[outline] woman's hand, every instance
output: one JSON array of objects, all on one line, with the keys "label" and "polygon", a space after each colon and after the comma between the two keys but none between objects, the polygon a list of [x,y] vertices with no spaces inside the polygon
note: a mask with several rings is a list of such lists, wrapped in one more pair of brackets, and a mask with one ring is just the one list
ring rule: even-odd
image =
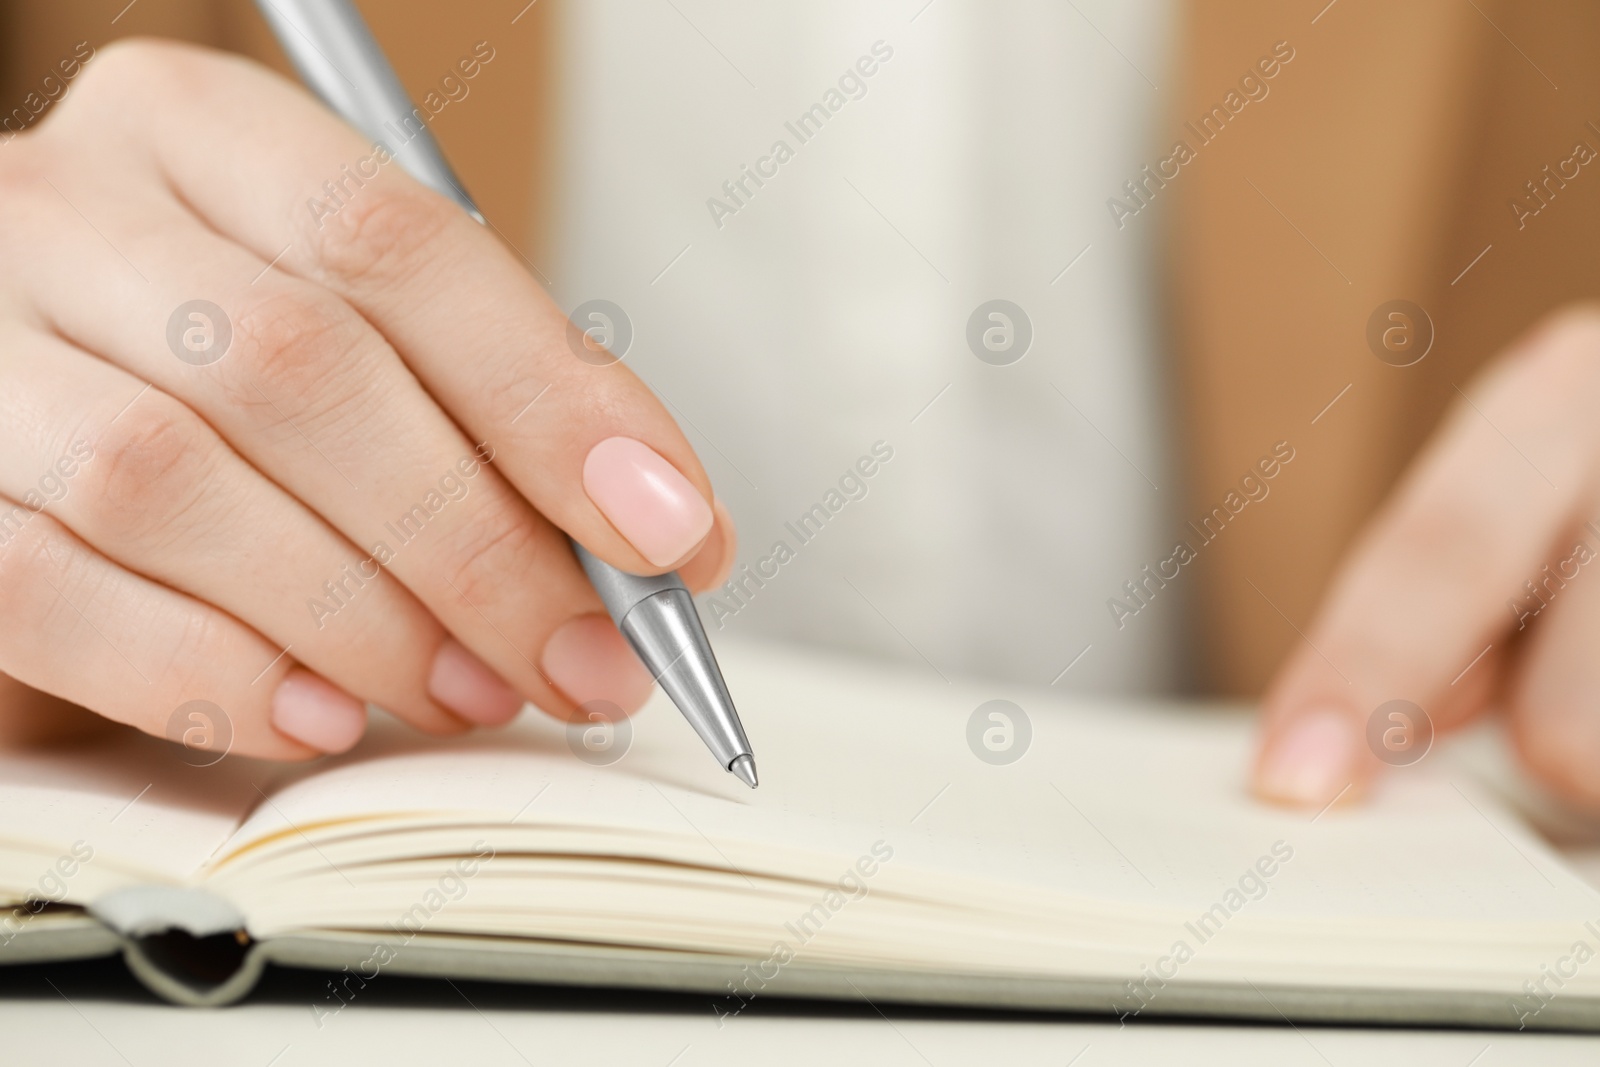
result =
[{"label": "woman's hand", "polygon": [[1278,674],[1265,699],[1264,737],[1255,773],[1256,790],[1269,799],[1314,806],[1354,795],[1384,765],[1385,734],[1402,744],[1416,714],[1382,715],[1369,736],[1369,723],[1380,706],[1397,699],[1415,703],[1439,731],[1449,731],[1494,706],[1509,714],[1511,735],[1527,768],[1559,794],[1580,806],[1600,807],[1600,523],[1600,312],[1579,308],[1554,317],[1502,356],[1465,395],[1344,562],[1312,627]]},{"label": "woman's hand", "polygon": [[670,417],[629,369],[578,359],[568,323],[511,252],[453,204],[418,185],[300,90],[249,62],[180,45],[134,41],[105,49],[41,126],[0,146],[0,671],[27,686],[0,684],[0,715],[10,736],[30,735],[66,702],[161,736],[186,702],[208,700],[229,718],[234,752],[282,760],[347,749],[362,734],[368,700],[435,734],[507,722],[528,699],[562,718],[591,698],[637,707],[652,681],[611,624],[565,542],[568,533],[613,565],[642,574],[682,567],[691,586],[713,585],[732,560],[733,532],[696,457]]}]

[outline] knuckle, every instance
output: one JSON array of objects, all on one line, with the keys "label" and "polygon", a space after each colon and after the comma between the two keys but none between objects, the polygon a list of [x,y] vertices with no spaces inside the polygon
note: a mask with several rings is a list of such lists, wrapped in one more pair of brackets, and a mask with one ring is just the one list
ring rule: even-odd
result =
[{"label": "knuckle", "polygon": [[1398,546],[1417,555],[1407,563],[1419,565],[1426,563],[1427,557],[1441,547],[1461,544],[1463,532],[1482,528],[1487,512],[1492,513],[1495,505],[1492,489],[1486,489],[1477,481],[1452,479],[1436,481],[1404,503],[1395,516],[1394,529]]},{"label": "knuckle", "polygon": [[233,342],[253,373],[271,375],[285,371],[299,371],[326,361],[330,353],[336,354],[347,343],[351,324],[347,316],[330,302],[308,293],[291,292],[274,294],[246,302],[235,311],[232,322]]},{"label": "knuckle", "polygon": [[[1432,487],[1425,495],[1412,500],[1396,514],[1386,545],[1394,573],[1404,575],[1408,584],[1444,580],[1464,582],[1481,573],[1491,553],[1515,543],[1516,532],[1503,518],[1504,507],[1493,496],[1493,489],[1476,481],[1456,481]],[[1398,627],[1405,624],[1400,619],[1392,619]]]},{"label": "knuckle", "polygon": [[356,315],[330,295],[288,291],[256,299],[234,313],[232,324],[237,372],[225,375],[222,387],[229,401],[248,408],[288,400],[295,405],[295,423],[324,421],[367,395],[371,376],[370,362],[362,357],[365,328]]},{"label": "knuckle", "polygon": [[196,101],[214,101],[241,83],[241,73],[253,64],[242,57],[176,40],[130,36],[93,48],[84,43],[71,57],[70,91],[46,112],[39,128],[44,137],[69,139],[76,150],[94,155],[106,140],[133,144],[150,137],[148,116],[158,114],[190,115],[196,111]]},{"label": "knuckle", "polygon": [[[48,515],[5,502],[0,504],[0,633],[14,638],[18,629],[35,634],[54,609],[69,610],[56,593],[62,584],[59,575],[70,561],[72,541],[62,526]],[[48,571],[58,572],[54,590],[45,576]]]},{"label": "knuckle", "polygon": [[238,60],[221,52],[177,40],[154,37],[133,36],[119,39],[92,50],[76,80],[79,95],[87,101],[132,102],[158,95],[182,97],[213,88],[222,71]]},{"label": "knuckle", "polygon": [[[215,690],[220,664],[230,668],[240,659],[241,645],[237,624],[221,612],[207,609],[189,610],[181,608],[162,610],[160,640],[150,652],[151,660],[159,667],[161,681],[178,693]],[[151,717],[151,726],[141,727],[159,735],[166,724],[163,715]]]},{"label": "knuckle", "polygon": [[155,38],[132,37],[118,40],[96,50],[76,80],[74,90],[63,102],[60,110],[63,115],[99,114],[123,111],[164,93],[174,83],[193,77],[200,50],[194,47]]},{"label": "knuckle", "polygon": [[314,224],[306,222],[313,261],[330,280],[342,280],[360,287],[401,284],[427,268],[437,256],[430,243],[448,226],[457,221],[458,212],[436,195],[407,182],[382,180],[382,175],[358,187],[344,186],[347,194],[333,211],[319,215]]},{"label": "knuckle", "polygon": [[170,541],[190,525],[187,517],[202,501],[211,497],[218,464],[224,453],[217,438],[199,419],[174,399],[151,397],[133,405],[104,429],[96,443],[94,460],[83,467],[85,507],[93,526],[114,534],[125,543],[146,545]]},{"label": "knuckle", "polygon": [[138,91],[151,84],[153,79],[165,77],[165,63],[161,60],[173,50],[170,44],[152,38],[131,37],[117,40],[97,49],[77,80],[74,93],[68,95],[70,106],[75,109],[92,109],[106,99],[125,98],[130,91]]},{"label": "knuckle", "polygon": [[541,545],[540,530],[529,510],[507,494],[495,494],[502,497],[480,509],[442,544],[443,573],[451,587],[471,603],[479,606],[505,599],[510,586],[505,575],[531,573]]}]

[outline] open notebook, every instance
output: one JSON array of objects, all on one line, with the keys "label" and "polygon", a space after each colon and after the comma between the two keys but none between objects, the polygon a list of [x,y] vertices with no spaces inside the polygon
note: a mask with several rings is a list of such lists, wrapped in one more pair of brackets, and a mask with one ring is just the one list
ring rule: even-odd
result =
[{"label": "open notebook", "polygon": [[[725,648],[723,665],[761,763],[762,788],[753,794],[713,764],[678,713],[659,697],[635,719],[631,748],[616,764],[595,768],[574,755],[562,726],[530,712],[513,729],[439,743],[382,722],[354,754],[291,770],[232,758],[205,769],[187,765],[182,748],[130,735],[92,749],[0,758],[0,901],[35,900],[0,923],[0,963],[124,953],[137,974],[169,999],[217,1003],[244,995],[267,961],[332,971],[321,1012],[336,1012],[388,972],[699,991],[723,1021],[761,997],[797,996],[1074,1010],[1130,1016],[1189,1014],[1600,1029],[1600,897],[1500,806],[1435,756],[1389,777],[1373,806],[1311,814],[1259,807],[1242,789],[1252,724],[1243,712],[1081,700],[748,645]],[[1008,765],[980,760],[984,731],[1009,728],[973,711],[996,697],[1014,701],[1028,720],[1008,725],[1026,754]]]}]

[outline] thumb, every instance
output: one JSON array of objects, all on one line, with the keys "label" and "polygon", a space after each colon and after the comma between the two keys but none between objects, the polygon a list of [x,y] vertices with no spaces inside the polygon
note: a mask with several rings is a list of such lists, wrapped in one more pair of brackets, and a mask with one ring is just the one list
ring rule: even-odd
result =
[{"label": "thumb", "polygon": [[1557,555],[1594,480],[1596,421],[1589,410],[1599,376],[1593,356],[1600,343],[1600,324],[1592,314],[1560,317],[1498,364],[1468,399],[1466,394],[1345,561],[1323,606],[1264,698],[1265,725],[1254,777],[1255,791],[1266,799],[1316,807],[1354,794],[1387,764],[1398,762],[1390,740],[1430,741],[1434,729],[1452,726],[1486,706],[1517,623],[1513,597]]},{"label": "thumb", "polygon": [[[1486,711],[1501,689],[1507,655],[1497,642],[1479,657],[1464,664],[1463,670],[1430,701],[1419,702],[1398,698],[1376,701],[1359,699],[1343,681],[1326,676],[1326,665],[1297,653],[1286,665],[1263,704],[1265,719],[1253,775],[1255,792],[1264,799],[1281,803],[1317,807],[1361,799],[1373,777],[1388,768],[1414,765],[1427,756],[1435,739],[1463,726]],[[1387,691],[1403,691],[1408,683],[1399,677],[1389,684]],[[1307,648],[1306,655],[1316,659],[1316,652]]]}]

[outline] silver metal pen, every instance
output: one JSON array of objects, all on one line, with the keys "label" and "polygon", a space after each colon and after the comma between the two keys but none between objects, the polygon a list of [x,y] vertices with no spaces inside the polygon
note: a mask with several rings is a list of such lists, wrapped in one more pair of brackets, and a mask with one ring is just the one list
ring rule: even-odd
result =
[{"label": "silver metal pen", "polygon": [[[456,202],[480,223],[486,221],[459,183],[426,125],[424,113],[416,109],[361,15],[348,0],[258,0],[256,4],[305,84],[339,115],[375,143],[381,143],[399,165],[419,181]],[[754,789],[758,783],[752,751],[689,592],[675,573],[652,577],[634,576],[604,563],[574,541],[573,550],[616,625],[722,766]]]}]

